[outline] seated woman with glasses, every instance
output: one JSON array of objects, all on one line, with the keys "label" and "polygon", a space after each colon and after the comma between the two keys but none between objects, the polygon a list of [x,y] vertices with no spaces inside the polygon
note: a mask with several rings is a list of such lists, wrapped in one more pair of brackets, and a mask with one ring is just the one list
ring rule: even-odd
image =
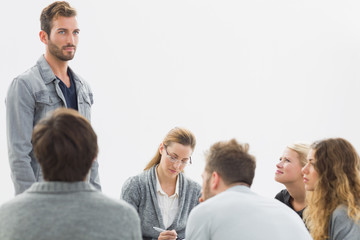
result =
[{"label": "seated woman with glasses", "polygon": [[196,141],[194,136],[189,130],[182,128],[174,128],[168,133],[163,141],[160,145],[154,157],[147,165],[142,173],[136,176],[128,178],[122,187],[121,198],[134,206],[140,216],[143,239],[151,239],[172,240],[185,238],[185,228],[188,216],[190,212],[199,202],[199,198],[201,195],[201,186],[197,183],[184,176],[183,172],[184,168],[192,162],[191,157],[195,147]]},{"label": "seated woman with glasses", "polygon": [[354,147],[346,140],[339,138],[323,140],[312,144],[311,149],[308,155],[308,161],[303,169],[305,188],[308,192],[306,197],[308,204],[304,212],[304,216],[305,222],[314,240],[321,240],[325,239],[338,240],[360,239],[360,158]]}]

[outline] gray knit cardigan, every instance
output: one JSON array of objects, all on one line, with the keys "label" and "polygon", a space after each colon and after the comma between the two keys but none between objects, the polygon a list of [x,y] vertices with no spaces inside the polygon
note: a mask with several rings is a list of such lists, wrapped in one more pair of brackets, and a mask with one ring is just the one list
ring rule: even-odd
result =
[{"label": "gray knit cardigan", "polygon": [[[158,239],[159,233],[152,228],[157,227],[165,229],[161,212],[158,204],[156,190],[156,166],[136,176],[128,178],[122,187],[121,198],[135,207],[135,208],[139,214],[141,221],[141,227],[143,239]],[[201,186],[196,182],[185,177],[183,173],[178,174],[179,180],[179,210],[172,224],[168,228],[168,230],[175,229],[180,239],[185,238],[185,228],[190,211],[198,204],[198,200],[201,195]]]}]

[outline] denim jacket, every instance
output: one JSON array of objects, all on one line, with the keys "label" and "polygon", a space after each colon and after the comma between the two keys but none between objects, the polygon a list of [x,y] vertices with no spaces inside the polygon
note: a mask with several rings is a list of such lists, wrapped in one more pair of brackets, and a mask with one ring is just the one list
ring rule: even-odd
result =
[{"label": "denim jacket", "polygon": [[[33,129],[37,122],[50,112],[60,107],[67,107],[65,99],[59,85],[60,80],[58,80],[46,60],[42,55],[34,66],[13,80],[8,90],[6,101],[7,138],[9,159],[11,174],[15,189],[15,194],[22,193],[32,185],[32,183],[43,180],[40,167],[34,155],[31,140]],[[78,111],[90,121],[91,117],[91,106],[93,103],[93,95],[88,84],[77,75],[69,68],[72,74],[75,83],[78,103]],[[89,176],[89,180],[97,189],[101,190],[98,172],[98,163],[94,160]]]}]

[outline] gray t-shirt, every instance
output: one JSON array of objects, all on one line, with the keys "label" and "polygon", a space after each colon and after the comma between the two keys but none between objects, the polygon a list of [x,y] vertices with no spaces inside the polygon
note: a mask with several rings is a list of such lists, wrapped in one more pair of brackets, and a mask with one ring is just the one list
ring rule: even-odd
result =
[{"label": "gray t-shirt", "polygon": [[357,223],[350,219],[348,215],[347,214],[347,207],[343,205],[339,205],[334,211],[331,216],[329,224],[329,232],[330,240],[359,240],[360,238],[360,222]]}]

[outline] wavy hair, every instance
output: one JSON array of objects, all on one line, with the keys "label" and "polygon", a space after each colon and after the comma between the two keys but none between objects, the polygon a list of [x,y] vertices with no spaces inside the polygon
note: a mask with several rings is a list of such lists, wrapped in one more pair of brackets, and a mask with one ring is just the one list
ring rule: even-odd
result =
[{"label": "wavy hair", "polygon": [[354,147],[346,140],[340,138],[333,138],[315,142],[310,147],[315,151],[314,156],[315,160],[314,167],[318,175],[318,179],[315,185],[314,191],[307,194],[307,207],[304,212],[304,216],[305,222],[314,240],[328,239],[329,223],[330,216],[337,207],[342,204],[347,206],[347,215],[356,222],[360,219],[360,158]]},{"label": "wavy hair", "polygon": [[[162,143],[166,146],[170,146],[173,143],[177,143],[181,144],[185,146],[190,146],[193,152],[196,144],[196,140],[194,134],[190,131],[184,128],[176,127],[172,129],[171,129],[165,137]],[[158,149],[155,155],[152,159],[147,165],[144,170],[148,170],[157,164],[159,164],[161,159],[161,155],[159,151]]]}]

